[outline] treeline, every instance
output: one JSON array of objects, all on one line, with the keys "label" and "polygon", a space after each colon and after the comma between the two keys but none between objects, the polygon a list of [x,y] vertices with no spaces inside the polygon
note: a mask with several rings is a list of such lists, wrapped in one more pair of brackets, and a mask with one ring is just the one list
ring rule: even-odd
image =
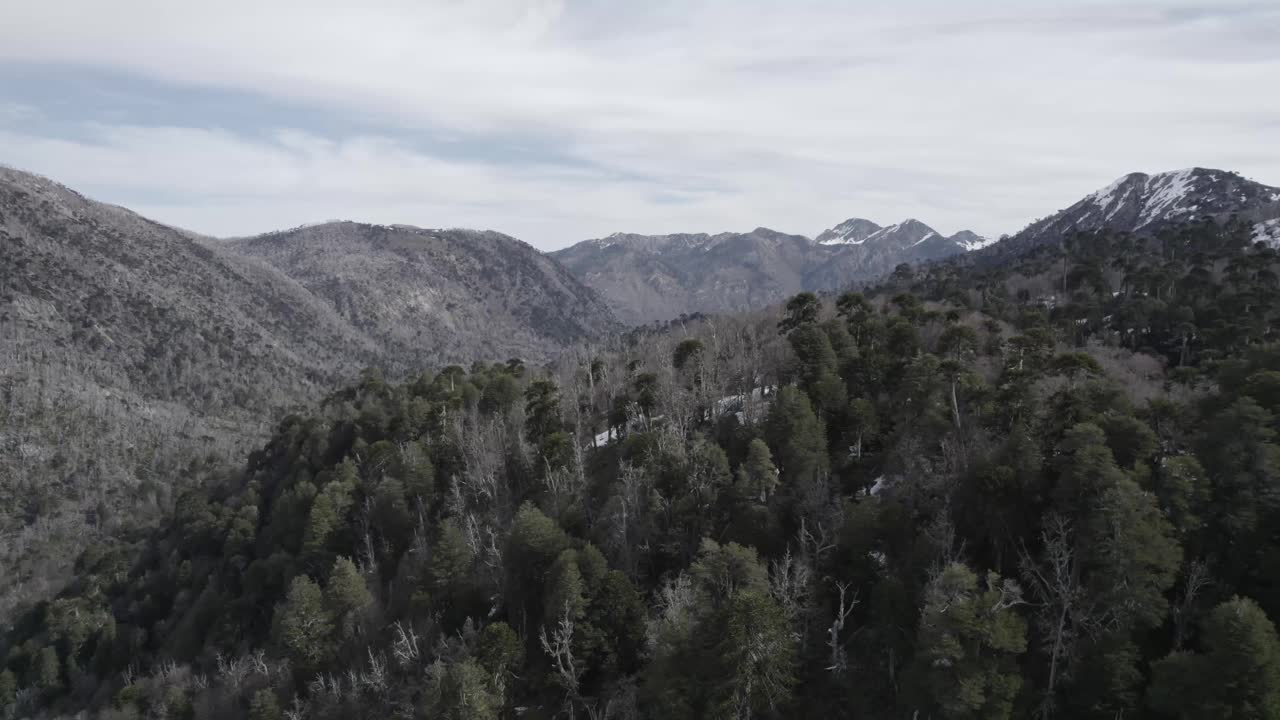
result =
[{"label": "treeline", "polygon": [[99,717],[421,718],[1280,718],[1280,592],[1280,350],[1273,333],[1280,302],[1275,251],[1249,245],[1239,227],[1203,223],[1155,238],[1082,236],[993,270],[946,265],[901,270],[878,291],[825,301],[806,293],[775,313],[707,320],[633,336],[621,348],[581,348],[547,369],[519,363],[448,368],[394,385],[372,371],[307,415],[288,417],[244,469],[183,493],[162,529],[147,540],[95,547],[80,558],[73,587],[16,615],[0,647],[0,701],[12,716],[54,716],[87,710]]}]

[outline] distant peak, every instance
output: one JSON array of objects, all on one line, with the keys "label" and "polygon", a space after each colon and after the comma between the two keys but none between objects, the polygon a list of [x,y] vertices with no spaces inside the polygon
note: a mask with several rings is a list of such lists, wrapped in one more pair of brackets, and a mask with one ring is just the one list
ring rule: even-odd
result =
[{"label": "distant peak", "polygon": [[823,244],[861,244],[872,234],[882,229],[880,225],[864,218],[854,217],[844,221],[834,227],[824,231],[815,238],[817,242]]}]

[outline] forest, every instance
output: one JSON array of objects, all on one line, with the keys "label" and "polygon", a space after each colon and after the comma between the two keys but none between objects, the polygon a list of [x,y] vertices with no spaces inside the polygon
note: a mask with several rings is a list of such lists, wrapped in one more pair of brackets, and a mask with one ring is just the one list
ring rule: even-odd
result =
[{"label": "forest", "polygon": [[1146,235],[1086,233],[994,265],[963,258],[895,272],[880,285],[836,295],[801,294],[769,312],[690,319],[575,348],[545,367],[514,359],[388,379],[378,369],[277,425],[270,440],[233,468],[199,460],[165,469],[163,497],[148,500],[159,521],[108,535],[81,554],[65,591],[20,605],[0,630],[0,706],[4,717],[182,718],[715,719],[779,718],[958,719],[1280,719],[1280,377],[1280,254],[1250,240],[1245,224],[1201,221]]}]

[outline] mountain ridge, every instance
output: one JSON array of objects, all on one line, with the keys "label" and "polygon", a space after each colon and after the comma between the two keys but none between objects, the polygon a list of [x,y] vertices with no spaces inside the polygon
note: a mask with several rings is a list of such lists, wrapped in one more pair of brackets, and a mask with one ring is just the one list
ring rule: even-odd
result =
[{"label": "mountain ridge", "polygon": [[803,290],[837,290],[859,280],[870,280],[892,271],[899,263],[937,260],[984,246],[990,242],[968,230],[947,237],[917,219],[907,219],[885,227],[864,218],[851,218],[811,238],[761,227],[745,233],[681,233],[653,235],[620,232],[583,242],[549,253],[602,295],[619,318],[634,325],[671,319],[689,313],[720,313],[762,308]]},{"label": "mountain ridge", "polygon": [[1108,229],[1118,232],[1153,233],[1167,226],[1204,217],[1220,222],[1233,216],[1250,224],[1259,241],[1280,243],[1280,228],[1270,221],[1280,217],[1280,189],[1251,180],[1235,172],[1203,167],[1194,167],[1151,174],[1136,172],[1123,175],[1105,187],[1096,190],[1056,213],[1034,221],[1021,230],[989,248],[983,256],[994,258],[1022,252],[1037,245],[1061,241],[1074,232]]}]

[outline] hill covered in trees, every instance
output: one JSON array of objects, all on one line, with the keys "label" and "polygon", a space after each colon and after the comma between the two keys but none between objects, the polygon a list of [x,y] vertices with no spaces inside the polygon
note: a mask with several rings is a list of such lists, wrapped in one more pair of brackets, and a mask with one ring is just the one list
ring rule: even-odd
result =
[{"label": "hill covered in trees", "polygon": [[776,311],[694,322],[571,351],[549,366],[477,363],[390,382],[377,373],[280,422],[271,440],[233,472],[191,472],[158,531],[85,551],[68,590],[13,614],[0,644],[0,702],[12,716],[324,718],[773,718],[1280,718],[1280,598],[1273,583],[1280,564],[1280,345],[1276,341],[1280,259],[1242,224],[1200,221],[1152,235],[1080,234],[990,268],[954,263],[898,271],[876,290],[824,300],[804,293]]},{"label": "hill covered in trees", "polygon": [[334,223],[227,243],[201,237],[92,200],[41,176],[0,168],[0,617],[19,602],[56,593],[70,577],[70,562],[84,547],[107,535],[149,526],[169,506],[174,483],[201,467],[237,462],[267,437],[276,420],[356,378],[363,367],[378,366],[395,378],[451,362],[522,357],[543,362],[568,345],[615,330],[614,318],[587,288],[539,252],[507,235]]}]

